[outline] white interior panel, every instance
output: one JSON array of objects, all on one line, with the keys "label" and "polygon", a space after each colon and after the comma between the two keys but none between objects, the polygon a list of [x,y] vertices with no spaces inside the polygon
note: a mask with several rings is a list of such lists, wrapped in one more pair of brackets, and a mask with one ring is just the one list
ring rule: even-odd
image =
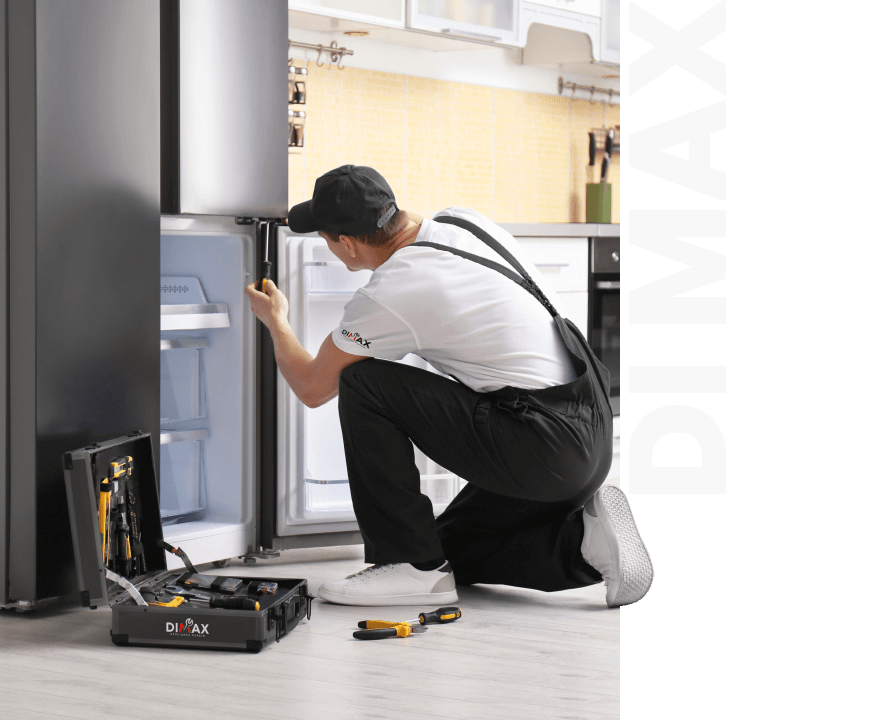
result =
[{"label": "white interior panel", "polygon": [[[244,554],[254,541],[255,434],[255,320],[244,293],[244,287],[253,277],[254,249],[250,226],[238,228],[230,218],[174,219],[167,228],[164,217],[161,245],[161,275],[178,283],[196,277],[207,302],[226,305],[230,326],[220,328],[191,316],[186,330],[162,330],[161,434],[159,479],[164,535],[169,542],[182,544],[195,563]],[[163,292],[164,304],[186,300]]]}]

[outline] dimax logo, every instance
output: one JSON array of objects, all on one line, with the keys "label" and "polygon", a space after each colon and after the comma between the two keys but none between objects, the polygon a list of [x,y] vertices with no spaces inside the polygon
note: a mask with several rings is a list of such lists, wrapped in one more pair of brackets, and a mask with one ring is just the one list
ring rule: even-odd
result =
[{"label": "dimax logo", "polygon": [[178,623],[166,622],[165,627],[166,633],[175,636],[184,636],[188,637],[197,636],[204,636],[209,634],[208,628],[208,624],[195,623],[190,617],[184,623]]},{"label": "dimax logo", "polygon": [[372,341],[368,341],[361,337],[359,333],[353,333],[342,328],[341,333],[344,338],[348,340],[364,347],[368,349]]}]

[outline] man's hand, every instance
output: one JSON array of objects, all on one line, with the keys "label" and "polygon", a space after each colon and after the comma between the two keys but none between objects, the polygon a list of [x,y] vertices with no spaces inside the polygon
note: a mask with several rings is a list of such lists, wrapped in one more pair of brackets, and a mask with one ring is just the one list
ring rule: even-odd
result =
[{"label": "man's hand", "polygon": [[258,319],[264,323],[271,331],[276,329],[280,325],[286,324],[289,310],[289,303],[285,296],[270,278],[267,282],[267,294],[255,289],[262,283],[262,279],[246,286],[245,291],[250,303],[251,309]]}]

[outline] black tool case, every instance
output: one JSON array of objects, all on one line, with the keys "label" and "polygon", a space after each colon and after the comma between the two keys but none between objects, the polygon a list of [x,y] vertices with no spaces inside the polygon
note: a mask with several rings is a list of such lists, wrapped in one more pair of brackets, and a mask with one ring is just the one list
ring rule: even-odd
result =
[{"label": "black tool case", "polygon": [[[93,609],[100,605],[110,605],[112,610],[111,640],[117,645],[239,650],[258,652],[270,642],[279,640],[311,613],[310,597],[305,579],[241,578],[247,582],[255,581],[276,582],[279,586],[276,593],[259,597],[260,610],[236,610],[211,608],[201,603],[187,602],[177,608],[138,604],[135,597],[152,588],[161,588],[170,583],[179,584],[188,573],[182,570],[168,571],[159,507],[158,485],[153,462],[151,438],[148,433],[135,433],[66,453],[63,462],[76,566],[82,604]],[[120,457],[131,457],[131,479],[141,539],[145,572],[122,582],[132,590],[111,581],[106,574],[98,515],[100,488],[112,461]],[[189,562],[179,549],[177,554]]]}]

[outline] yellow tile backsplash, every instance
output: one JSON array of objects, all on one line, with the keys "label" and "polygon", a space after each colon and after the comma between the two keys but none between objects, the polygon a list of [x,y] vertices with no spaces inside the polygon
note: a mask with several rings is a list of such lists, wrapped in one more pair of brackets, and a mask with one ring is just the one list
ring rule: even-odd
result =
[{"label": "yellow tile backsplash", "polygon": [[[340,70],[329,63],[320,68],[309,61],[305,146],[301,153],[289,153],[288,191],[291,205],[311,197],[315,179],[328,170],[346,163],[370,165],[386,176],[402,208],[425,216],[451,205],[472,207],[498,222],[585,222],[585,182],[599,180],[601,153],[594,168],[588,168],[588,132],[595,127],[612,127],[620,123],[620,107],[561,97],[351,68]],[[612,222],[619,222],[619,156],[613,156],[609,174],[613,194]]]}]

